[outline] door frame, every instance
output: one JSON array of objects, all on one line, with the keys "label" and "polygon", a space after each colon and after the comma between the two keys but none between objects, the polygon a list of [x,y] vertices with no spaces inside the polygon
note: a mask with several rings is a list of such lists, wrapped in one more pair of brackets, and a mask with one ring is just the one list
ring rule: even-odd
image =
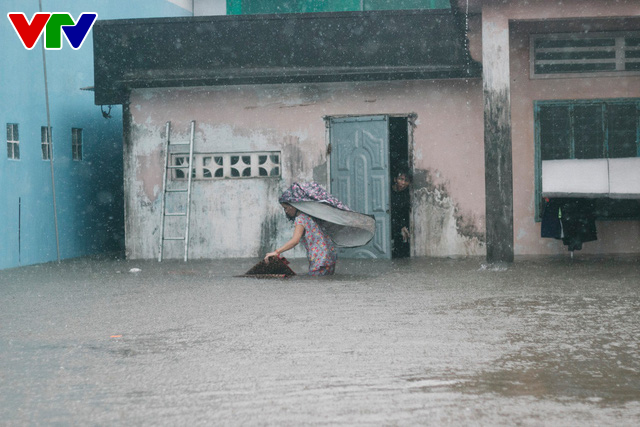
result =
[{"label": "door frame", "polygon": [[[414,130],[416,126],[417,113],[411,112],[409,113],[393,113],[387,114],[383,113],[355,114],[348,114],[326,115],[322,117],[325,125],[325,142],[326,168],[326,187],[327,191],[331,192],[331,120],[343,118],[364,118],[372,116],[401,117],[407,119],[407,143],[409,172],[413,173],[414,169]],[[410,251],[412,257],[414,254],[414,221],[413,210],[411,210],[409,218],[410,224]],[[414,197],[413,186],[409,190],[412,203]]]}]

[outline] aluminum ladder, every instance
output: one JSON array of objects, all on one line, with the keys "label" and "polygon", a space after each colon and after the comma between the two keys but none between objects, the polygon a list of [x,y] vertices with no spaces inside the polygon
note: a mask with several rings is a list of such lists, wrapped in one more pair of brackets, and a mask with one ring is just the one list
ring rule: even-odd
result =
[{"label": "aluminum ladder", "polygon": [[[166,124],[165,157],[164,162],[165,165],[163,173],[163,191],[161,205],[161,213],[160,240],[158,262],[162,261],[164,246],[164,241],[184,241],[184,261],[186,262],[188,258],[189,236],[189,227],[191,196],[191,191],[193,164],[193,151],[195,131],[195,121],[191,121],[190,128],[190,137],[189,142],[181,143],[171,142],[170,134],[171,130],[171,123],[169,120]],[[184,235],[169,237],[165,236],[165,223],[166,217],[184,217]],[[169,171],[177,169],[186,169],[187,179],[187,188],[168,188],[167,183],[167,178]],[[186,210],[183,212],[166,212],[168,194],[173,195],[173,194],[186,196]],[[171,148],[177,146],[186,146],[189,146],[189,156],[185,163],[178,165],[171,164],[172,154],[187,154],[180,152],[170,152]]]}]

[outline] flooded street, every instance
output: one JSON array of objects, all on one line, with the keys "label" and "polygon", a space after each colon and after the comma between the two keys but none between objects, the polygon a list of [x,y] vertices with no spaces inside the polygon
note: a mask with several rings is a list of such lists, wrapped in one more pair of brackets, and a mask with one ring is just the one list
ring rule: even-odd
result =
[{"label": "flooded street", "polygon": [[[47,424],[76,425],[418,425],[630,426],[640,424],[640,258],[558,258],[521,259],[509,266],[486,266],[483,259],[414,259],[401,261],[339,260],[336,277],[318,279],[299,276],[286,280],[239,278],[258,259],[170,262],[83,259],[0,271],[0,419],[3,425]],[[294,271],[304,274],[306,259],[292,261]]]}]

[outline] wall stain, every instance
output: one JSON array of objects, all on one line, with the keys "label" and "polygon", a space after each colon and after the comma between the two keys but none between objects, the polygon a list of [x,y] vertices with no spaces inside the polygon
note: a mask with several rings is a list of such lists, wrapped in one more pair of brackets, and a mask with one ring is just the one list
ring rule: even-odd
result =
[{"label": "wall stain", "polygon": [[313,168],[313,180],[318,183],[324,187],[328,190],[327,185],[327,161],[323,158],[318,165]]},{"label": "wall stain", "polygon": [[257,256],[261,258],[267,253],[274,250],[284,242],[289,241],[290,235],[282,235],[284,230],[289,222],[286,218],[278,201],[278,199],[283,190],[282,186],[283,182],[279,180],[274,180],[269,182],[264,195],[264,199],[266,202],[266,211],[260,224],[260,237],[257,250],[258,252]]},{"label": "wall stain", "polygon": [[289,135],[284,138],[283,147],[283,155],[281,160],[283,164],[283,173],[287,171],[292,182],[305,180],[305,176],[303,175],[303,171],[306,171],[304,160],[305,160],[305,155],[300,145],[300,140],[298,136]]},{"label": "wall stain", "polygon": [[484,90],[484,103],[485,119],[484,123],[485,145],[485,187],[487,208],[486,213],[488,236],[486,236],[487,244],[487,257],[489,261],[501,261],[512,262],[514,253],[513,244],[513,193],[510,103],[508,79],[505,80],[506,87],[501,87],[496,83],[494,88]]},{"label": "wall stain", "polygon": [[278,233],[278,226],[280,218],[282,214],[278,215],[272,214],[274,215],[268,215],[261,224],[260,243],[257,256],[262,257],[269,252],[277,249]]},{"label": "wall stain", "polygon": [[457,254],[462,255],[478,255],[484,251],[485,239],[485,233],[477,228],[477,219],[471,215],[462,212],[449,193],[446,184],[442,183],[435,184],[431,170],[415,170],[414,175],[413,198],[414,233],[417,240],[414,245],[415,256],[441,256]]}]

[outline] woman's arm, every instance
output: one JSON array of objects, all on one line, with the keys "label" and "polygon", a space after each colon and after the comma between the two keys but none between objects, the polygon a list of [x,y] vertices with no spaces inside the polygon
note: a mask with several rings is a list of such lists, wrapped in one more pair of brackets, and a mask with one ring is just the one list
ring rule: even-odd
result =
[{"label": "woman's arm", "polygon": [[272,252],[266,254],[265,261],[272,256],[278,256],[282,253],[297,246],[301,238],[304,233],[304,226],[299,224],[295,226],[293,237],[286,243],[280,248]]}]

